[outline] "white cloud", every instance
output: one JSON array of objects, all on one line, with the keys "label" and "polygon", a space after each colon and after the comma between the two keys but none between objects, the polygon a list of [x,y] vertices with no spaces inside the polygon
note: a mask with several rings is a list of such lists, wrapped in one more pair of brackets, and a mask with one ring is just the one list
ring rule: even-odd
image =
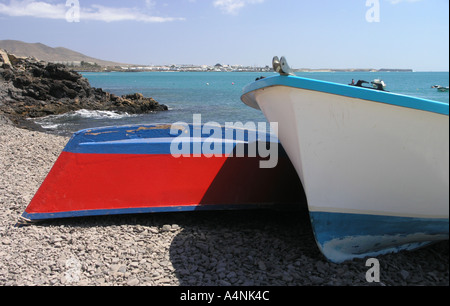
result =
[{"label": "white cloud", "polygon": [[253,4],[262,3],[265,1],[263,0],[215,0],[213,4],[214,6],[219,8],[226,13],[231,14],[237,14],[239,10],[240,10],[244,7],[249,4]]},{"label": "white cloud", "polygon": [[92,5],[89,8],[81,9],[80,16],[80,20],[93,20],[109,22],[122,21],[126,21],[131,20],[143,22],[165,22],[178,20],[182,20],[182,18],[164,17],[151,16],[140,12],[136,9],[130,8],[113,8],[100,5]]},{"label": "white cloud", "polygon": [[51,4],[43,2],[33,1],[21,1],[11,0],[9,4],[4,4],[0,3],[0,13],[6,15],[15,17],[24,16],[32,16],[42,18],[57,19],[61,19],[65,18],[66,9],[65,4]]},{"label": "white cloud", "polygon": [[[180,20],[184,20],[183,18],[165,17],[152,16],[144,13],[136,8],[116,8],[99,5],[86,6],[82,4],[80,6],[80,20],[91,20],[108,22],[125,21],[154,22],[166,22]],[[65,2],[57,4],[42,1],[24,0],[10,0],[9,4],[0,3],[0,14],[16,17],[31,17],[51,19],[66,19],[66,14],[69,8],[65,4]],[[153,1],[147,1],[146,2],[147,7],[153,6]]]}]

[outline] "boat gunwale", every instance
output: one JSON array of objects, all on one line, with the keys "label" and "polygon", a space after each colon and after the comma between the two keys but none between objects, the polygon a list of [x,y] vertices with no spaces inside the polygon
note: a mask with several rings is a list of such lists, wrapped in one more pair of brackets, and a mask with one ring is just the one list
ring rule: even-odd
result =
[{"label": "boat gunwale", "polygon": [[375,102],[402,107],[431,112],[449,116],[449,104],[442,102],[415,97],[384,91],[368,88],[330,82],[289,75],[285,76],[280,75],[278,76],[273,76],[258,80],[244,87],[241,99],[244,103],[255,108],[254,106],[250,105],[246,102],[244,97],[248,94],[255,91],[266,88],[280,86],[320,92]]}]

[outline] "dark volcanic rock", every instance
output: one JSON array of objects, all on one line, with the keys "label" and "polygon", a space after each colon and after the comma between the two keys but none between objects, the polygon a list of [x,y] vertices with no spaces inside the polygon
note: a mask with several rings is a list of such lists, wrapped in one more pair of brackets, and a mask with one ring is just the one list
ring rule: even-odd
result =
[{"label": "dark volcanic rock", "polygon": [[139,93],[131,94],[120,97],[104,91],[100,88],[92,88],[87,79],[78,73],[61,64],[46,63],[32,58],[19,58],[0,50],[0,113],[4,113],[10,119],[16,123],[26,118],[32,118],[60,114],[81,109],[115,111],[136,114],[168,110],[167,106],[160,104],[152,98],[147,98]]}]

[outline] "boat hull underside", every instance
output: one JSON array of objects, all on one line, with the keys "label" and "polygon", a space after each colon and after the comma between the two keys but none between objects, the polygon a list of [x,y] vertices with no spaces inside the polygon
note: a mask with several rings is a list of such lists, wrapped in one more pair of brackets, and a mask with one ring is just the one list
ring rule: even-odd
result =
[{"label": "boat hull underside", "polygon": [[[234,145],[234,151],[219,155],[208,156],[202,153],[176,157],[168,152],[173,138],[165,127],[140,127],[114,127],[80,132],[71,139],[28,206],[22,217],[26,221],[34,221],[58,218],[103,215],[204,210],[218,210],[264,208],[296,208],[305,203],[305,197],[295,170],[279,143],[271,143],[279,147],[279,159],[276,168],[260,168],[261,157],[236,154],[241,146],[248,147],[243,141]],[[200,145],[206,139],[188,142],[188,147]],[[246,152],[244,148],[238,152]]]},{"label": "boat hull underside", "polygon": [[375,215],[317,212],[310,212],[311,221],[314,229],[316,241],[320,249],[331,261],[339,263],[354,258],[362,258],[370,256],[376,256],[406,250],[413,250],[431,243],[448,239],[449,222],[448,219],[402,217]]},{"label": "boat hull underside", "polygon": [[447,115],[315,91],[283,86],[272,86],[245,93],[243,101],[255,101],[270,122],[278,122],[278,136],[298,173],[306,194],[316,240],[323,253],[329,260],[337,262],[354,258],[418,247],[433,241],[448,239],[449,223],[449,123]]}]

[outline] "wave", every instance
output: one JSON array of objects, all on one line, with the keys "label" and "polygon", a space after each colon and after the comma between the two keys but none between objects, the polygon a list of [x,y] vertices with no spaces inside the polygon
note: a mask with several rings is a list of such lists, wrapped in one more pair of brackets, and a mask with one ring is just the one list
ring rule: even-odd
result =
[{"label": "wave", "polygon": [[131,115],[127,113],[122,113],[111,111],[109,111],[91,110],[82,109],[80,110],[62,115],[61,116],[65,115],[69,117],[87,118],[96,119],[119,119],[136,116],[137,115]]},{"label": "wave", "polygon": [[59,115],[50,115],[45,117],[30,119],[28,119],[39,125],[44,129],[51,131],[60,130],[64,130],[73,128],[77,129],[79,125],[92,120],[101,120],[105,121],[114,120],[119,120],[125,118],[135,117],[136,115],[111,111],[91,110],[83,109]]},{"label": "wave", "polygon": [[82,109],[75,111],[59,115],[52,115],[45,117],[41,118],[41,120],[36,121],[45,121],[59,119],[67,120],[68,119],[83,119],[87,118],[92,119],[119,119],[137,116],[130,114],[111,111],[91,110]]},{"label": "wave", "polygon": [[[48,124],[42,123],[44,124],[40,124],[42,128],[47,129],[56,129],[62,125],[60,124]],[[36,123],[38,123],[37,121]]]}]

